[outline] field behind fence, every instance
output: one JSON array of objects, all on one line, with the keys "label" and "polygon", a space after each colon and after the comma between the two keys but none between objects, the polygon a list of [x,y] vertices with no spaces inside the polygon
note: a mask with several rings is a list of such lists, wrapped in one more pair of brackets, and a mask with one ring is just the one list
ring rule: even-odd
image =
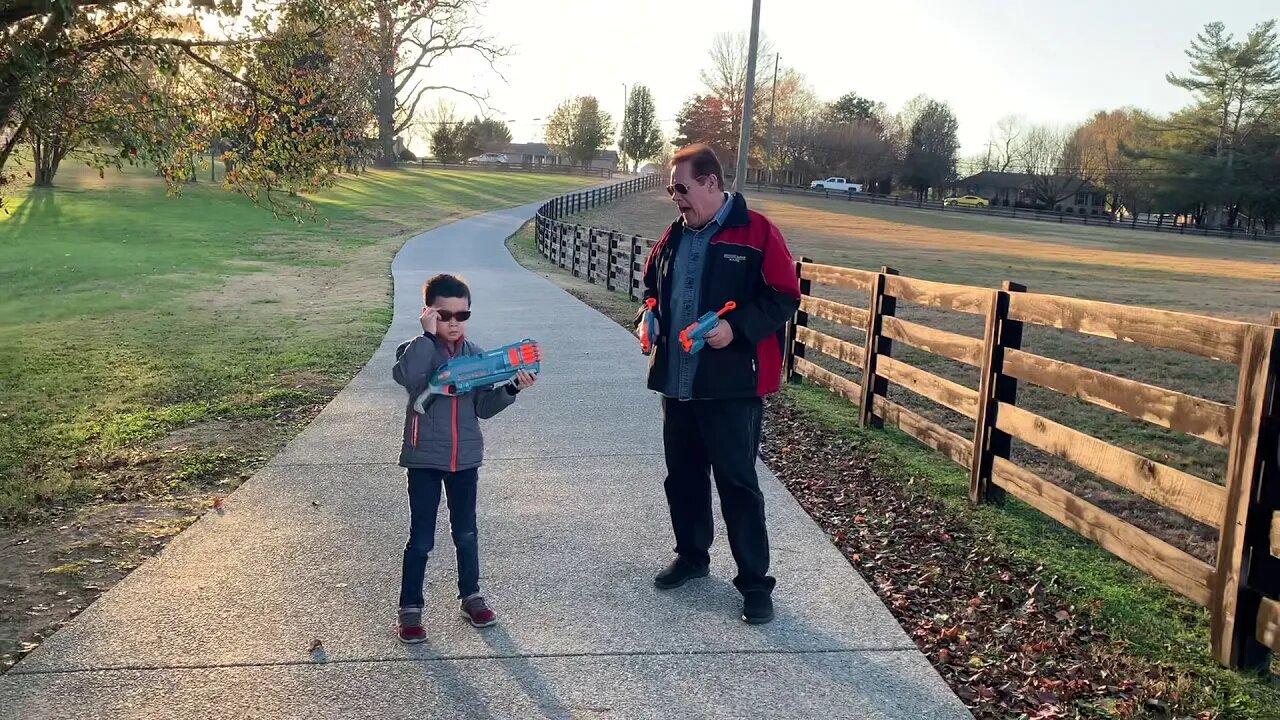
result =
[{"label": "field behind fence", "polygon": [[[1277,471],[1280,412],[1276,402],[1280,331],[1276,326],[1030,292],[1012,281],[996,289],[912,279],[885,267],[879,273],[800,260],[796,265],[803,292],[801,308],[789,329],[787,372],[824,387],[858,405],[862,424],[895,426],[969,470],[971,503],[996,503],[1011,494],[1209,610],[1214,655],[1227,666],[1257,669],[1269,667],[1272,649],[1280,649],[1280,475]],[[656,175],[605,188],[566,195],[543,206],[536,219],[539,252],[575,276],[639,298],[644,261],[654,240],[565,222],[562,217],[662,184]],[[1095,436],[1093,424],[1050,419],[1043,396],[1050,394],[1155,428],[1160,434],[1140,444],[1141,453]],[[1107,372],[1108,344],[1148,351],[1150,370],[1142,381]],[[1041,331],[1084,337],[1093,363],[1053,352],[1058,341],[1039,343],[1049,350],[1031,353],[1023,337]],[[1089,501],[1097,484],[1161,509],[1155,520],[1127,510],[1132,505]],[[1197,380],[1180,368],[1210,366],[1212,392],[1167,388],[1158,378]],[[1092,483],[1061,479],[1041,457],[1072,464]],[[1177,449],[1193,443],[1210,448],[1188,460]],[[968,317],[945,330],[930,321],[954,315]]]}]

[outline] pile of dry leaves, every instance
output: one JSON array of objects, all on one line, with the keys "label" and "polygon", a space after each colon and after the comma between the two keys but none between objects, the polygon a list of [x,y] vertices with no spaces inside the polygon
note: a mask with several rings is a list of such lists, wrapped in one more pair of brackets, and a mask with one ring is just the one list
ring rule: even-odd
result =
[{"label": "pile of dry leaves", "polygon": [[1179,705],[1190,680],[1124,654],[1122,648],[1092,626],[1088,609],[1068,606],[1055,577],[1044,577],[1044,569],[992,554],[990,540],[976,535],[965,522],[932,498],[895,479],[880,478],[871,469],[876,459],[841,435],[804,416],[784,398],[770,401],[761,451],[765,461],[867,581],[960,698],[979,718],[1171,717],[1169,705]]}]

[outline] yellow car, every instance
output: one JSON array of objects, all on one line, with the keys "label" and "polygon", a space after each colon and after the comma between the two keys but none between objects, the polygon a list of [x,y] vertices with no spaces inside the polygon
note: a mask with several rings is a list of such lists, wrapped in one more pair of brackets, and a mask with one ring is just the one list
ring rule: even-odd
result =
[{"label": "yellow car", "polygon": [[945,198],[943,201],[944,206],[954,206],[985,207],[989,205],[989,201],[981,197],[970,195]]}]

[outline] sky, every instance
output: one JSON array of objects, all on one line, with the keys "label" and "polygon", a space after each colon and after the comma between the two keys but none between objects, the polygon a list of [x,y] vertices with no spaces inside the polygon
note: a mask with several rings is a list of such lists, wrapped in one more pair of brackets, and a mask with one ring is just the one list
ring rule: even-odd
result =
[{"label": "sky", "polygon": [[[1025,0],[1018,2],[931,0],[762,0],[760,30],[773,44],[783,66],[800,70],[821,99],[832,100],[851,90],[896,110],[918,93],[948,102],[958,118],[962,157],[981,154],[998,119],[1014,113],[1034,122],[1066,124],[1081,122],[1095,111],[1133,105],[1162,114],[1187,105],[1191,95],[1165,82],[1166,72],[1186,72],[1188,44],[1207,22],[1222,21],[1238,38],[1263,19],[1280,18],[1278,0]],[[709,65],[707,50],[717,32],[747,32],[751,17],[751,0],[488,0],[481,19],[487,32],[512,49],[511,55],[498,63],[501,78],[481,62],[463,56],[438,65],[427,77],[447,79],[488,94],[491,116],[510,120],[515,142],[542,141],[543,123],[558,103],[574,95],[595,95],[617,123],[623,116],[624,84],[644,83],[651,89],[667,136],[674,135],[674,119],[685,99],[700,89],[699,70]],[[462,96],[456,99],[460,112],[475,113],[474,102]]]}]

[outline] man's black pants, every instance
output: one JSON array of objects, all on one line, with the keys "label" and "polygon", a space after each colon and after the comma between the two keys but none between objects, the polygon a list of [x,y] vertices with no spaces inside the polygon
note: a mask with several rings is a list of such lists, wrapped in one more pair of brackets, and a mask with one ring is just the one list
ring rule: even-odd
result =
[{"label": "man's black pants", "polygon": [[762,421],[762,401],[758,398],[680,401],[664,397],[662,401],[664,422],[663,432],[667,474],[665,486],[676,542],[675,553],[699,568],[707,566],[714,533],[711,500],[710,474],[714,473],[731,549],[740,572],[733,582],[740,592],[772,591],[776,581],[768,575],[769,545],[765,520],[764,502],[755,468]]}]

